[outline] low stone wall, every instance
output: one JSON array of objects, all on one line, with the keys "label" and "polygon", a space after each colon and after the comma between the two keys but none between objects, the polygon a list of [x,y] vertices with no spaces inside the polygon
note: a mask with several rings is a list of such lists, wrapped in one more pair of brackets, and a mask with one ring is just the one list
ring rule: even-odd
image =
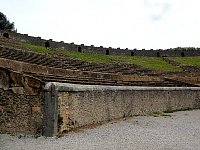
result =
[{"label": "low stone wall", "polygon": [[200,87],[144,87],[122,86],[111,86],[89,85],[84,85],[61,83],[46,83],[44,89],[41,82],[35,78],[11,71],[3,69],[0,69],[0,131],[11,132],[20,132],[30,134],[38,134],[48,136],[59,135],[70,131],[74,129],[103,122],[130,116],[151,114],[157,112],[189,109],[200,108]]},{"label": "low stone wall", "polygon": [[[54,112],[54,114],[47,118],[46,122],[50,123],[45,127],[47,128],[45,134],[46,136],[50,136],[65,133],[76,128],[111,120],[129,116],[150,114],[156,112],[160,112],[170,110],[178,110],[200,108],[200,88],[192,87],[188,88],[184,87],[144,87],[131,87],[107,86],[85,85],[64,84],[58,83],[48,83],[45,88],[46,92],[46,96],[45,101],[49,108],[45,110],[48,115],[48,110],[50,113]],[[50,95],[53,93],[53,96]]]},{"label": "low stone wall", "polygon": [[42,134],[43,126],[44,103],[43,98],[44,100],[44,95],[42,91],[42,83],[36,79],[28,76],[25,76],[16,72],[11,72],[11,71],[0,68],[0,131],[5,132],[20,132],[30,134]]},{"label": "low stone wall", "polygon": [[[123,86],[112,86],[90,85],[84,85],[61,83],[55,83],[49,82],[44,86],[42,81],[38,79],[25,74],[16,72],[12,70],[0,68],[0,131],[7,132],[19,132],[31,134],[38,134],[48,136],[50,136],[62,134],[77,128],[124,117],[139,115],[143,115],[170,110],[178,110],[200,108],[200,87],[145,87]],[[147,78],[142,80],[151,80]],[[127,80],[133,80],[128,78]]]}]

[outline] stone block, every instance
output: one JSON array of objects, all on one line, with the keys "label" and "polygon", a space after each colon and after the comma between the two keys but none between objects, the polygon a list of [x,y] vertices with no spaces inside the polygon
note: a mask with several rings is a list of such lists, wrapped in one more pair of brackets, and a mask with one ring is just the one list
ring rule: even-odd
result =
[{"label": "stone block", "polygon": [[11,72],[10,75],[11,82],[11,86],[18,87],[22,87],[23,85],[23,78],[22,74],[17,73],[13,72]]},{"label": "stone block", "polygon": [[13,87],[11,88],[14,93],[17,94],[24,94],[24,88],[22,87]]},{"label": "stone block", "polygon": [[25,77],[24,86],[25,93],[28,95],[38,95],[41,91],[42,87],[42,83],[38,80],[34,78],[30,77]]},{"label": "stone block", "polygon": [[34,88],[41,88],[41,86],[42,86],[40,81],[35,78],[29,77],[25,77],[25,81],[28,86]]},{"label": "stone block", "polygon": [[8,90],[9,86],[9,78],[8,74],[5,70],[1,70],[0,68],[0,88],[5,89],[3,90]]},{"label": "stone block", "polygon": [[41,113],[41,107],[37,106],[33,106],[35,107],[32,107],[31,111],[32,109],[32,113]]}]

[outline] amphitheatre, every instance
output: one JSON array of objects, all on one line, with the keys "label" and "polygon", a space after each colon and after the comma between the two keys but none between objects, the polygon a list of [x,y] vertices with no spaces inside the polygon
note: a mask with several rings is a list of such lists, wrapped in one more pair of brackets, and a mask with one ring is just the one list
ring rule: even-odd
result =
[{"label": "amphitheatre", "polygon": [[24,34],[0,30],[0,115],[0,131],[12,133],[17,132],[29,134],[37,134],[47,136],[52,136],[61,135],[78,128],[90,126],[117,119],[141,115],[147,115],[158,112],[171,112],[181,110],[196,109],[200,108],[200,49],[170,50],[145,50],[112,48],[96,47],[94,46],[77,45],[73,43],[57,42],[51,39],[47,40],[38,37],[34,37]]}]

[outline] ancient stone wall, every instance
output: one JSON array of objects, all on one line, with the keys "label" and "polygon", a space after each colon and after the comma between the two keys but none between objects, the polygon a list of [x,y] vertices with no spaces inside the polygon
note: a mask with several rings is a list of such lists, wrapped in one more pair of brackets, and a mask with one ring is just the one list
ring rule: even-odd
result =
[{"label": "ancient stone wall", "polygon": [[48,83],[45,89],[48,91],[53,85],[57,94],[53,96],[55,101],[53,108],[58,109],[54,112],[58,114],[50,119],[52,120],[57,120],[56,124],[54,123],[52,127],[54,131],[53,135],[62,134],[79,127],[87,126],[93,124],[97,124],[101,122],[108,121],[125,117],[139,115],[146,115],[165,111],[169,111],[189,109],[200,108],[200,88],[196,88],[190,87],[191,88],[181,87],[177,88],[173,87],[169,88],[165,87],[129,87],[107,86],[75,85],[71,84],[51,83]]},{"label": "ancient stone wall", "polygon": [[115,81],[158,81],[162,80],[158,77],[146,76],[128,75],[115,74],[87,71],[74,70],[58,68],[55,68],[43,66],[38,65],[24,62],[12,60],[13,59],[8,59],[0,58],[0,67],[5,68],[18,72],[29,73],[47,75],[51,75],[67,77],[67,76],[76,77],[98,78]]},{"label": "ancient stone wall", "polygon": [[195,85],[195,84],[200,85],[200,77],[176,77],[173,79],[180,81],[185,81],[191,83]]},{"label": "ancient stone wall", "polygon": [[44,103],[44,96],[42,92],[42,83],[36,79],[31,77],[20,74],[21,73],[14,72],[7,70],[1,68],[0,71],[0,131],[7,132],[20,132],[30,134],[42,134],[42,131],[44,127],[43,121],[44,107],[43,109]]},{"label": "ancient stone wall", "polygon": [[[148,50],[142,49],[144,50],[130,49],[126,48],[126,49],[117,48],[113,48],[111,47],[107,48],[102,46],[98,47],[93,46],[95,45],[87,46],[83,44],[79,45],[72,43],[65,43],[62,41],[58,42],[51,39],[47,40],[40,37],[36,37],[30,36],[27,34],[23,34],[12,32],[8,32],[10,38],[16,40],[25,42],[41,46],[45,46],[45,43],[48,42],[49,46],[53,48],[57,48],[65,50],[77,51],[82,52],[86,52],[100,54],[118,55],[135,56],[149,56],[153,57],[162,56],[200,56],[200,50],[183,50],[185,51],[179,50],[156,50],[150,49],[152,50]],[[0,30],[0,31],[0,34],[2,37],[5,32],[5,31]]]}]

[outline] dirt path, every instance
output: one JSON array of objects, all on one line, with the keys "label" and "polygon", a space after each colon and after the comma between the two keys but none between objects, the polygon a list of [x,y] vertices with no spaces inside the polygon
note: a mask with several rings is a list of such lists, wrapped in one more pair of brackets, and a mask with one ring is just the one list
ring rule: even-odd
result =
[{"label": "dirt path", "polygon": [[91,129],[85,129],[77,133],[71,133],[63,137],[59,138],[54,137],[52,138],[38,137],[40,138],[28,137],[23,137],[19,138],[16,136],[12,136],[4,134],[0,134],[0,150],[102,150],[106,149],[111,150],[173,150],[200,150],[200,110],[194,110],[192,111],[185,111],[173,113],[168,116],[159,115],[158,117],[150,116],[142,116],[130,118],[126,120],[122,120],[113,122]]}]

